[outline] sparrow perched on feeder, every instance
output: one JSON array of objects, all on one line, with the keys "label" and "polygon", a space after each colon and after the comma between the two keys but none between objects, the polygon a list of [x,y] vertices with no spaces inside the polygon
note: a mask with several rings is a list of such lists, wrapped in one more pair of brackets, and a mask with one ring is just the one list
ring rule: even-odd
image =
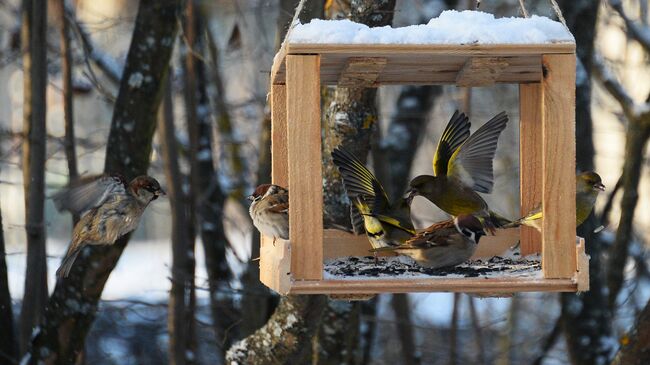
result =
[{"label": "sparrow perched on feeder", "polygon": [[52,196],[56,208],[60,211],[67,210],[74,214],[80,214],[86,212],[74,227],[71,244],[57,272],[57,277],[67,277],[73,264],[79,253],[87,245],[111,245],[119,238],[137,228],[140,219],[144,211],[150,202],[165,194],[156,179],[145,175],[137,177],[128,184],[122,175],[102,175],[83,179],[73,186],[63,189]]},{"label": "sparrow perched on feeder", "polygon": [[411,257],[421,266],[434,269],[455,266],[467,261],[474,253],[481,237],[486,235],[486,229],[493,231],[493,227],[483,224],[479,218],[473,215],[461,214],[453,219],[436,223],[432,225],[408,240],[401,246],[380,248],[372,251],[393,251]]},{"label": "sparrow perched on feeder", "polygon": [[257,187],[251,195],[247,197],[251,202],[249,209],[249,213],[252,219],[254,225],[262,234],[272,237],[274,245],[277,238],[289,240],[289,203],[288,190],[277,185],[269,184],[262,184]]},{"label": "sparrow perched on feeder", "polygon": [[470,135],[470,124],[466,115],[456,111],[443,132],[433,158],[433,169],[434,175],[423,175],[415,177],[410,183],[409,197],[420,195],[431,201],[441,209],[454,217],[463,214],[469,214],[478,213],[482,216],[491,216],[497,226],[510,222],[490,211],[485,200],[476,192],[491,193],[493,186],[493,161],[499,136],[506,126],[508,118],[504,111],[498,114],[477,130],[474,134]]},{"label": "sparrow perched on feeder", "polygon": [[400,245],[416,233],[410,218],[410,199],[400,198],[397,202],[390,203],[382,186],[372,173],[351,153],[341,148],[337,148],[332,151],[333,162],[338,168],[342,176],[344,185],[349,198],[362,217],[366,234],[373,248],[377,248]]},{"label": "sparrow perched on feeder", "polygon": [[[587,171],[581,173],[576,176],[576,226],[581,225],[587,218],[592,211],[599,193],[606,189],[599,175],[592,171]],[[541,232],[542,216],[541,204],[525,216],[510,224],[508,224],[503,228],[516,227],[523,225],[533,227]]]}]

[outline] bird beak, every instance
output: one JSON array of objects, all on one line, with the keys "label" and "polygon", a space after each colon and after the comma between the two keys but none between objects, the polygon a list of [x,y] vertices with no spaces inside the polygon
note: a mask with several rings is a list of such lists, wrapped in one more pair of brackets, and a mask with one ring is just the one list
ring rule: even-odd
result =
[{"label": "bird beak", "polygon": [[250,195],[245,198],[250,201],[251,201],[251,202],[255,199],[253,195]]},{"label": "bird beak", "polygon": [[165,196],[167,195],[165,191],[161,189],[157,190],[159,191],[156,191],[155,195],[158,196]]},{"label": "bird beak", "polygon": [[605,191],[605,187],[604,184],[600,183],[596,183],[594,186],[594,189],[596,189],[600,191]]}]

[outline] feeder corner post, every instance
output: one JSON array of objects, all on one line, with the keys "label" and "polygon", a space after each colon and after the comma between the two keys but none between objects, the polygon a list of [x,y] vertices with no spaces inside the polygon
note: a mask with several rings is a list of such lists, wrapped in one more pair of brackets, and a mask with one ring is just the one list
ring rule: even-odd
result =
[{"label": "feeder corner post", "polygon": [[294,280],[321,280],[323,275],[323,198],[322,175],[321,128],[320,55],[297,55],[287,54],[286,59],[287,137],[288,177],[291,255],[291,275]]},{"label": "feeder corner post", "polygon": [[542,56],[544,76],[541,89],[542,109],[542,214],[542,267],[545,279],[573,278],[577,270],[576,254],[575,153],[575,100],[576,56],[572,54],[546,54]]}]

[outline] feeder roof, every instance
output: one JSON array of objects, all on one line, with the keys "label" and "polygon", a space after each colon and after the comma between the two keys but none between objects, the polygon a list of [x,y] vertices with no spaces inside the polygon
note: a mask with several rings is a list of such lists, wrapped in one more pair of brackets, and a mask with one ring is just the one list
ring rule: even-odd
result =
[{"label": "feeder roof", "polygon": [[373,28],[346,20],[327,20],[315,19],[307,24],[297,24],[292,27],[281,49],[275,57],[271,75],[273,84],[284,84],[286,80],[286,55],[321,55],[321,83],[341,85],[342,74],[348,74],[343,82],[364,81],[369,86],[377,86],[381,84],[457,84],[461,86],[479,86],[497,83],[515,83],[540,82],[542,74],[542,55],[556,53],[575,53],[575,41],[571,33],[560,23],[545,17],[535,16],[528,18],[495,18],[492,14],[475,11],[444,11],[438,18],[433,18],[426,24],[394,28],[389,26]]}]

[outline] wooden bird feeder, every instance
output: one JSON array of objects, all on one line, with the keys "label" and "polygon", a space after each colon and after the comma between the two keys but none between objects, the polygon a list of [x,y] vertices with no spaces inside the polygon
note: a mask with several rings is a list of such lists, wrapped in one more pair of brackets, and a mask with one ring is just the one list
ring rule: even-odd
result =
[{"label": "wooden bird feeder", "polygon": [[[261,240],[260,279],[265,285],[281,294],[370,295],[380,293],[437,292],[509,293],[535,291],[571,292],[588,290],[588,262],[582,239],[576,237],[575,220],[575,91],[576,65],[575,42],[532,44],[470,44],[460,45],[438,44],[416,45],[394,44],[311,44],[286,42],[275,59],[271,74],[272,142],[272,182],[289,188],[290,241],[277,240],[275,244],[267,236]],[[517,276],[454,278],[386,278],[324,279],[324,260],[345,256],[368,256],[371,247],[366,237],[340,231],[323,229],[323,195],[321,165],[321,85],[377,87],[381,85],[426,84],[448,84],[467,87],[492,85],[496,83],[519,84],[520,122],[520,179],[521,213],[526,214],[538,201],[543,203],[543,234],[527,227],[507,233],[511,237],[484,237],[478,248],[491,251],[476,254],[488,257],[502,252],[504,245],[493,244],[500,240],[512,243],[520,238],[522,254],[541,253],[542,266],[538,275],[526,277]]]}]

